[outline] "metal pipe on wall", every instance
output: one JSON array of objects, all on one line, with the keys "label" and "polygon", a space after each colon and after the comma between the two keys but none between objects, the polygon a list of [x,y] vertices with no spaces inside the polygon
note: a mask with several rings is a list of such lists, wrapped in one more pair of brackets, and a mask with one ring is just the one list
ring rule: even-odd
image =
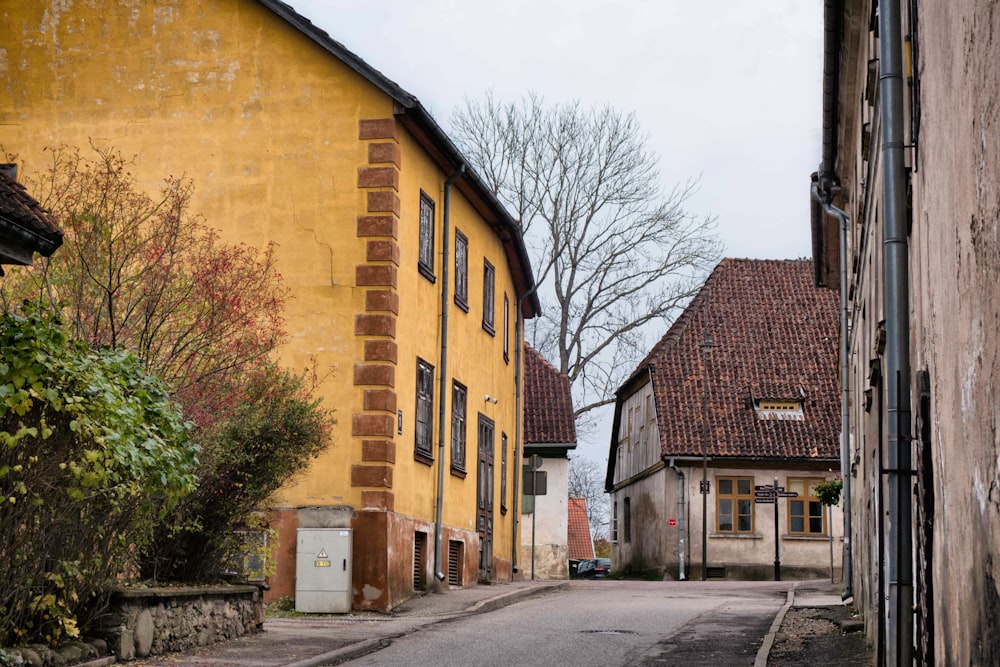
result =
[{"label": "metal pipe on wall", "polygon": [[436,509],[434,558],[435,576],[438,581],[443,581],[445,577],[442,558],[444,468],[445,464],[445,433],[447,376],[449,261],[450,191],[453,184],[466,171],[464,162],[458,168],[454,174],[445,181],[443,193],[443,215],[441,287],[441,343],[439,365],[439,431],[437,497]]},{"label": "metal pipe on wall", "polygon": [[685,489],[686,482],[684,473],[676,465],[674,458],[669,458],[668,465],[678,476],[678,528],[679,542],[678,546],[679,550],[679,580],[686,580],[685,565],[685,558],[686,542],[685,538],[686,524],[685,520],[686,512],[685,504],[686,488]]},{"label": "metal pipe on wall", "polygon": [[887,636],[887,664],[910,666],[912,662],[913,627],[912,507],[911,478],[912,463],[910,429],[909,308],[908,254],[904,125],[904,83],[902,63],[902,20],[899,0],[879,0],[879,101],[882,132],[884,283],[885,292],[888,417],[889,535],[889,598]]},{"label": "metal pipe on wall", "polygon": [[847,258],[848,214],[830,203],[830,193],[820,193],[818,184],[814,182],[812,189],[813,198],[822,205],[825,212],[838,219],[840,231],[840,290],[841,310],[840,333],[841,381],[842,398],[841,409],[841,440],[840,447],[844,505],[844,555],[843,570],[844,590],[841,597],[845,600],[853,596],[853,576],[851,539],[852,531],[852,484],[850,460],[850,415],[849,411],[850,385],[848,325],[848,262]]}]

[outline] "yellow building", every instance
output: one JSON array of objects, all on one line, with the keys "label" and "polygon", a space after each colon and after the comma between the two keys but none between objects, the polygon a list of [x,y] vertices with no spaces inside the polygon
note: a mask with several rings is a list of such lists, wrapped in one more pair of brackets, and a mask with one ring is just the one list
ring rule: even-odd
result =
[{"label": "yellow building", "polygon": [[[332,446],[278,500],[279,547],[271,597],[296,594],[296,529],[340,529],[352,537],[342,568],[349,570],[351,602],[355,608],[390,609],[420,590],[513,578],[518,568],[517,486],[514,471],[520,470],[520,344],[523,319],[533,317],[539,308],[527,255],[517,225],[475,174],[419,101],[278,0],[176,0],[152,3],[110,0],[83,2],[0,0],[0,72],[0,145],[17,153],[25,174],[45,169],[44,146],[93,144],[135,156],[139,181],[152,191],[166,174],[183,174],[195,180],[193,206],[231,242],[277,243],[278,266],[293,294],[286,313],[289,340],[280,351],[282,363],[300,369],[315,363],[323,379],[319,391],[337,419]],[[311,563],[342,565],[334,554]]]}]

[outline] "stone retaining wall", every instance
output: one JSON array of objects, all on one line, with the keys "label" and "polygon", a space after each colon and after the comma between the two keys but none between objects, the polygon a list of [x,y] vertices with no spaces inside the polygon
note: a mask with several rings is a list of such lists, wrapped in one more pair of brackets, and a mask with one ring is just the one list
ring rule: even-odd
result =
[{"label": "stone retaining wall", "polygon": [[238,637],[259,631],[265,621],[262,596],[258,586],[242,585],[189,588],[151,588],[139,589],[125,588],[114,591],[111,606],[101,633],[106,639],[110,650],[122,661],[180,651]]}]

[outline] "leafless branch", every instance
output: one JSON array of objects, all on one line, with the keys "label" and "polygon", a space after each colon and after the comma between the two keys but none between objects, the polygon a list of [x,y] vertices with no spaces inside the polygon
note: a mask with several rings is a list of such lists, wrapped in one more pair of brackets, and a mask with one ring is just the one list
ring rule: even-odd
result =
[{"label": "leafless branch", "polygon": [[497,197],[521,223],[543,305],[543,316],[531,324],[532,344],[573,380],[578,417],[611,401],[612,394],[645,353],[644,333],[655,321],[669,323],[721,255],[713,217],[697,218],[684,209],[697,187],[696,179],[663,189],[656,156],[646,148],[647,140],[633,114],[623,114],[610,107],[584,109],[578,102],[547,106],[539,95],[530,94],[519,102],[503,103],[489,94],[481,101],[469,100],[453,114],[452,127],[458,144]]}]

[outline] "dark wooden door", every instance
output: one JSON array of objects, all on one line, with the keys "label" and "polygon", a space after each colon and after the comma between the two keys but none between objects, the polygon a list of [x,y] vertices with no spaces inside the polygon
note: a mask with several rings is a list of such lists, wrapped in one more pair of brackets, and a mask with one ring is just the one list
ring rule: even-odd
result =
[{"label": "dark wooden door", "polygon": [[477,529],[480,540],[479,579],[483,581],[491,581],[492,569],[493,536],[494,482],[494,422],[480,413],[478,423],[477,504]]}]

